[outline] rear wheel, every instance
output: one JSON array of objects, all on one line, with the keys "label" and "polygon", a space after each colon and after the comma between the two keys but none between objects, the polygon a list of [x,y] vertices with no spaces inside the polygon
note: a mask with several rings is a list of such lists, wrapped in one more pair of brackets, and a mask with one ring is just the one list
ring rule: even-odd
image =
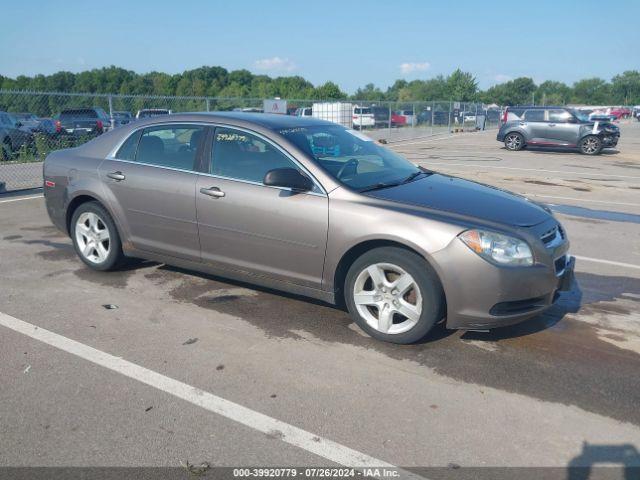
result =
[{"label": "rear wheel", "polygon": [[524,136],[516,132],[512,132],[507,134],[504,141],[505,146],[508,150],[515,151],[521,150],[525,145]]},{"label": "rear wheel", "polygon": [[600,138],[594,135],[590,135],[585,137],[580,141],[579,146],[580,152],[586,155],[596,155],[600,153],[603,147],[602,142]]},{"label": "rear wheel", "polygon": [[81,260],[92,269],[103,271],[115,269],[123,263],[125,257],[122,251],[121,241],[114,222],[104,207],[97,202],[87,202],[79,206],[73,214],[70,227],[70,231],[75,249]]},{"label": "rear wheel", "polygon": [[443,319],[445,302],[443,291],[437,275],[424,259],[415,253],[397,247],[383,247],[368,251],[356,260],[348,271],[345,283],[345,300],[352,318],[363,330],[376,339],[399,344],[413,343],[423,338],[439,320]]}]

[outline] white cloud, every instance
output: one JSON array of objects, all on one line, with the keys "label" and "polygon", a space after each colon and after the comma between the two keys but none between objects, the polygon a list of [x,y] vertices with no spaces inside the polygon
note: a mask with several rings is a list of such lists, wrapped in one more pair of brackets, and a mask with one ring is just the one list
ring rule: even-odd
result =
[{"label": "white cloud", "polygon": [[400,65],[400,70],[402,74],[409,74],[414,72],[425,71],[430,68],[430,62],[405,62]]},{"label": "white cloud", "polygon": [[494,76],[494,80],[499,83],[502,83],[507,82],[513,80],[513,77],[508,75],[502,74],[498,74]]},{"label": "white cloud", "polygon": [[261,59],[254,61],[254,66],[257,70],[268,71],[273,71],[290,72],[296,69],[297,67],[294,62],[287,58],[283,58],[276,56],[274,57]]}]

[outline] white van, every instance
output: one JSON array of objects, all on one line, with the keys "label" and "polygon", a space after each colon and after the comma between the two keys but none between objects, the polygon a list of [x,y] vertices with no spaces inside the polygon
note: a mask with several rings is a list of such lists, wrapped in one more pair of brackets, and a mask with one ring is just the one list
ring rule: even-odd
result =
[{"label": "white van", "polygon": [[375,127],[375,118],[372,109],[369,107],[362,107],[357,105],[353,107],[353,113],[352,117],[354,129],[359,129],[367,127]]}]

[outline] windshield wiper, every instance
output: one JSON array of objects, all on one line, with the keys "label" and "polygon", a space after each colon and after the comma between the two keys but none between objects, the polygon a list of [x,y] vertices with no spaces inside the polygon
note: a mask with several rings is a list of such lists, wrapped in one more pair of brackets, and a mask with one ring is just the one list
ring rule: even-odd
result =
[{"label": "windshield wiper", "polygon": [[408,183],[412,181],[420,175],[430,175],[433,173],[425,171],[421,170],[422,171],[415,172],[411,174],[403,180],[396,182],[387,182],[389,183],[381,182],[359,190],[360,193],[398,186]]},{"label": "windshield wiper", "polygon": [[430,174],[432,173],[421,170],[411,174],[400,183],[400,184],[404,184],[409,183],[419,176],[423,174],[428,175],[432,175]]},{"label": "windshield wiper", "polygon": [[400,185],[403,183],[401,182],[385,183],[381,182],[375,184],[368,187],[363,188],[359,190],[360,193],[388,188]]}]

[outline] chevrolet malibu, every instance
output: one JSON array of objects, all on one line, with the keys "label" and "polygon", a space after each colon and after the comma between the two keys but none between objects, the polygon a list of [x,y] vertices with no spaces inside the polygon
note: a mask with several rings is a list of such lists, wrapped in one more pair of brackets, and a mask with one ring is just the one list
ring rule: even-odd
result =
[{"label": "chevrolet malibu", "polygon": [[51,221],[70,236],[80,259],[93,270],[116,270],[129,257],[141,258],[222,276],[346,306],[355,322],[373,338],[396,343],[412,343],[422,338],[441,320],[448,328],[484,330],[518,322],[546,310],[571,283],[574,259],[568,255],[568,242],[564,229],[545,207],[502,190],[423,169],[354,130],[313,118],[234,112],[162,115],[125,125],[76,148],[50,153],[44,164],[45,199]]}]

